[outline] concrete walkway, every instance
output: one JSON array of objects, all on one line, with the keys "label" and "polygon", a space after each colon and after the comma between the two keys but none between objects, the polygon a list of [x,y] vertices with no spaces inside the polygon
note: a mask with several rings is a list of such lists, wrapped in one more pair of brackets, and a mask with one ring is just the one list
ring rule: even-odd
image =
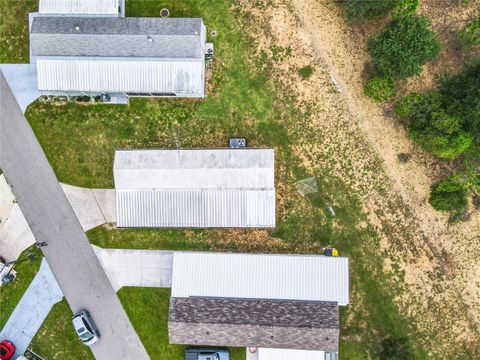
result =
[{"label": "concrete walkway", "polygon": [[106,249],[93,246],[93,248],[108,277],[116,292],[123,286],[152,287],[171,287],[172,280],[173,258],[173,251],[151,250]]},{"label": "concrete walkway", "polygon": [[23,251],[35,243],[35,239],[31,230],[17,203],[14,203],[11,209],[9,217],[0,229],[0,254],[7,262],[12,261],[17,259]]},{"label": "concrete walkway", "polygon": [[4,225],[10,214],[13,205],[15,201],[14,195],[3,174],[1,174],[0,177],[0,229]]},{"label": "concrete walkway", "polygon": [[1,64],[0,67],[11,88],[14,95],[23,113],[31,102],[33,102],[42,95],[38,90],[36,64]]},{"label": "concrete walkway", "polygon": [[65,184],[61,184],[62,188],[76,215],[84,231],[86,231],[106,223],[116,223],[115,189],[90,189],[73,186]]},{"label": "concrete walkway", "polygon": [[0,254],[7,262],[16,260],[24,250],[34,244],[35,240],[30,228],[23,215],[18,205],[15,201],[15,197],[3,174],[1,174],[0,177]]},{"label": "concrete walkway", "polygon": [[23,354],[44,321],[54,304],[62,300],[63,294],[58,285],[44,257],[39,270],[32,282],[9,318],[7,323],[0,333],[0,338],[12,341],[16,347],[16,351],[14,359]]}]

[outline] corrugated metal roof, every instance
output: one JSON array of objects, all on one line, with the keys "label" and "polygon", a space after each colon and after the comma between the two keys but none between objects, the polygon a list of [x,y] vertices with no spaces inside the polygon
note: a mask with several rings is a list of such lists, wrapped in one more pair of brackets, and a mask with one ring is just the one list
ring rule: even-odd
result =
[{"label": "corrugated metal roof", "polygon": [[288,349],[268,348],[258,348],[258,360],[325,360],[325,351],[305,350]]},{"label": "corrugated metal roof", "polygon": [[70,91],[103,92],[174,93],[178,95],[204,97],[204,70],[205,66],[203,60],[195,61],[122,61],[122,59],[110,60],[100,58],[96,60],[73,60],[37,59],[37,66],[38,88],[45,91]]},{"label": "corrugated metal roof", "polygon": [[338,257],[291,255],[245,254],[176,252],[174,256],[172,286],[172,297],[189,297],[193,296],[210,297],[269,299],[319,301],[338,302],[339,305],[346,305],[349,301],[349,287],[348,258]]},{"label": "corrugated metal roof", "polygon": [[31,54],[36,57],[43,56],[87,56],[110,57],[142,57],[165,58],[203,58],[205,37],[205,28],[201,18],[127,18],[105,17],[54,17],[36,16],[33,20],[30,32],[30,40]]},{"label": "corrugated metal roof", "polygon": [[183,190],[173,189],[164,189],[166,190],[116,191],[117,221],[117,227],[194,227],[198,228],[215,227],[275,227],[275,197],[274,190],[267,191],[257,190],[243,190],[187,189]]},{"label": "corrugated metal roof", "polygon": [[273,149],[183,149],[181,150],[126,150],[116,152],[113,170],[117,197],[117,226],[122,227],[275,227],[274,153]]},{"label": "corrugated metal roof", "polygon": [[119,13],[119,8],[120,4],[119,0],[39,0],[39,13],[56,14],[94,14],[115,15]]}]

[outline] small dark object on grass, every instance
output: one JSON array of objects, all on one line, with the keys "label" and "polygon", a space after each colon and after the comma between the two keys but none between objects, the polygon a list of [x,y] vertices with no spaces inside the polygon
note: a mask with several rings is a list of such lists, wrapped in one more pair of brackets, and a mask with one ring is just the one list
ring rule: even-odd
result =
[{"label": "small dark object on grass", "polygon": [[399,162],[403,163],[407,163],[411,158],[411,154],[405,153],[399,153],[397,156]]},{"label": "small dark object on grass", "polygon": [[301,76],[303,80],[305,80],[309,78],[313,75],[314,69],[311,65],[308,65],[303,67],[298,70],[299,75]]}]

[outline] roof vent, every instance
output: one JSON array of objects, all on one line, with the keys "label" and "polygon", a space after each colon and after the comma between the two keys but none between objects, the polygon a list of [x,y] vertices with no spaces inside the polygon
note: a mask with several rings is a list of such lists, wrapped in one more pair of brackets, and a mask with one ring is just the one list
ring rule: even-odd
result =
[{"label": "roof vent", "polygon": [[153,42],[153,38],[151,36],[147,36],[148,43],[149,41],[150,43]]},{"label": "roof vent", "polygon": [[81,29],[79,25],[75,25],[74,28],[75,31],[80,32]]}]

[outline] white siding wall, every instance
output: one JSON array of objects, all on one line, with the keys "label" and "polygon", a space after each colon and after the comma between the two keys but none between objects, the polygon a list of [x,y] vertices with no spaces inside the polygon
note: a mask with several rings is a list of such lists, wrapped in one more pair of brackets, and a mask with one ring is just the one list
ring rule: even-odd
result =
[{"label": "white siding wall", "polygon": [[73,91],[96,92],[128,92],[151,93],[175,93],[190,96],[204,97],[204,65],[202,60],[194,61],[153,61],[89,60],[69,60],[37,59],[38,88],[42,91]]},{"label": "white siding wall", "polygon": [[338,302],[339,305],[346,305],[349,301],[349,285],[348,258],[319,256],[232,254],[210,253],[176,252],[174,256],[172,288],[172,297],[188,297],[192,296],[267,299],[318,301]]},{"label": "white siding wall", "polygon": [[92,14],[115,15],[119,14],[119,0],[40,0],[39,5],[39,13],[52,14]]}]

